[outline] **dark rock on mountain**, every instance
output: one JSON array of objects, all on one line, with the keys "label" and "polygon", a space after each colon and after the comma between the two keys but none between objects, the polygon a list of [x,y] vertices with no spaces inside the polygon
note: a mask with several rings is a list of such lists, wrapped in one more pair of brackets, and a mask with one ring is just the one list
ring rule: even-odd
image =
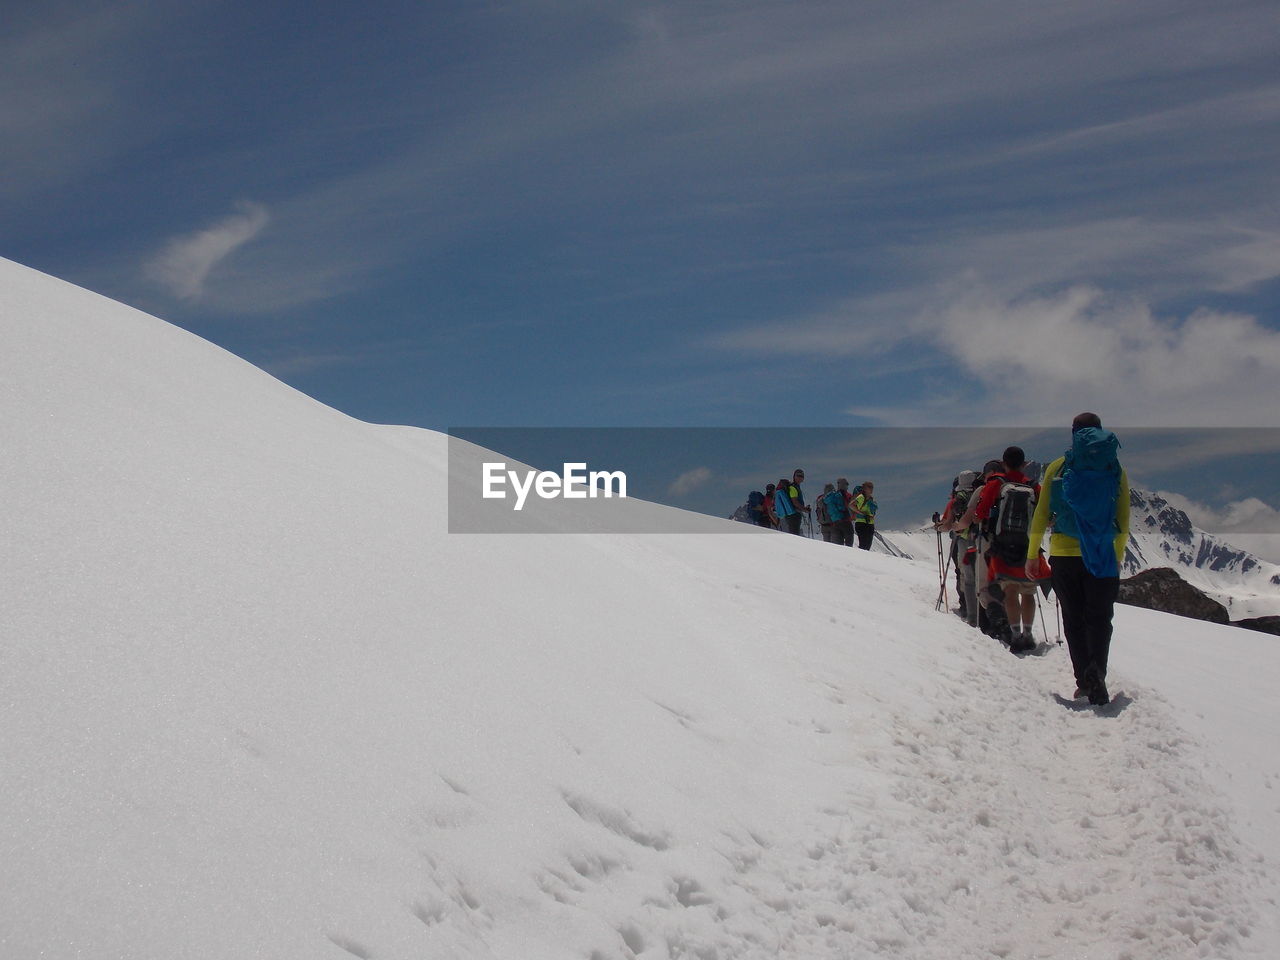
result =
[{"label": "dark rock on mountain", "polygon": [[1132,517],[1147,528],[1149,532],[1162,534],[1172,540],[1191,547],[1195,540],[1195,530],[1189,518],[1185,512],[1173,506],[1157,494],[1133,488],[1130,494]]},{"label": "dark rock on mountain", "polygon": [[1271,633],[1280,636],[1280,616],[1266,616],[1257,618],[1250,618],[1234,621],[1233,625],[1261,632]]},{"label": "dark rock on mountain", "polygon": [[1181,616],[1229,625],[1230,619],[1226,607],[1210,598],[1200,590],[1188,583],[1173,568],[1163,567],[1144,571],[1121,581],[1119,599],[1122,603],[1175,614]]}]

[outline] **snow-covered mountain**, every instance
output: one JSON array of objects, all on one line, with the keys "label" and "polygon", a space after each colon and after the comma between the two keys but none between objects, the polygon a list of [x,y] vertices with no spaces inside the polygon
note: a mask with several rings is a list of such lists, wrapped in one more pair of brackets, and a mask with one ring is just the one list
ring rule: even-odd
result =
[{"label": "snow-covered mountain", "polygon": [[[1280,949],[1274,906],[1280,869],[1279,761],[1272,747],[1280,652],[1272,637],[1129,608],[1118,611],[1110,710],[1076,710],[1054,695],[1072,687],[1061,649],[1020,661],[935,607],[935,565],[774,535],[450,535],[442,507],[451,450],[436,432],[359,423],[287,388],[252,366],[166,323],[0,260],[0,490],[4,491],[0,599],[0,957],[105,960],[502,958],[506,960],[648,960],[1076,958],[1273,957]],[[453,449],[477,468],[484,451]],[[668,509],[626,500],[627,510]]]},{"label": "snow-covered mountain", "polygon": [[1134,488],[1131,492],[1131,535],[1122,573],[1126,576],[1154,567],[1172,567],[1185,579],[1225,606],[1233,620],[1280,614],[1280,566],[1262,559],[1194,526],[1186,513],[1155,493]]}]

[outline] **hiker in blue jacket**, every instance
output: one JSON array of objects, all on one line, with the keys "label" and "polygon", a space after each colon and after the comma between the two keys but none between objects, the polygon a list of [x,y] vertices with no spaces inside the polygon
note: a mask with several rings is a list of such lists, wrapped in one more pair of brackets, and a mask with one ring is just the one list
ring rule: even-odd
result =
[{"label": "hiker in blue jacket", "polygon": [[852,548],[854,535],[851,505],[853,497],[848,488],[848,480],[842,477],[837,479],[834,493],[823,495],[827,502],[827,513],[832,518],[833,542]]}]

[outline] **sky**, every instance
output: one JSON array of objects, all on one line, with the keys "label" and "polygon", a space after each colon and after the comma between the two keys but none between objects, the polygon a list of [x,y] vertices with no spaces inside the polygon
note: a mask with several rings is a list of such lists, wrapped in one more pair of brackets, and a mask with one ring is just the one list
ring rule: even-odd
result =
[{"label": "sky", "polygon": [[[317,399],[363,420],[424,426],[679,427],[1062,426],[1084,408],[1116,427],[1276,427],[1280,356],[1280,26],[1272,0],[1237,2],[822,2],[588,3],[577,0],[253,4],[239,0],[6,3],[0,56],[0,254],[162,317],[221,345]],[[1205,509],[1226,509],[1225,485]]]}]

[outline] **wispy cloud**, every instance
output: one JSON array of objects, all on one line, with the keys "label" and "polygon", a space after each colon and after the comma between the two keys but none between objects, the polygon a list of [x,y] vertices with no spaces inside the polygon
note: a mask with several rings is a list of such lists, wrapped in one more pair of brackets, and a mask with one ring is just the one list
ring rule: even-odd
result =
[{"label": "wispy cloud", "polygon": [[1157,300],[1202,290],[1241,291],[1280,276],[1280,230],[1252,227],[1243,211],[1231,222],[1202,223],[1147,217],[1060,220],[1035,226],[939,233],[925,242],[900,249],[898,257],[917,263],[936,278],[976,276],[986,285],[1012,298],[1034,288],[1094,282],[1104,276],[1112,289],[1130,290]]},{"label": "wispy cloud", "polygon": [[684,497],[704,486],[712,480],[713,474],[709,468],[703,466],[688,471],[678,476],[669,486],[667,491],[668,495],[675,497]]},{"label": "wispy cloud", "polygon": [[[292,197],[272,197],[273,235],[256,264],[241,267],[242,294],[218,305],[238,311],[325,298],[504,221],[560,210],[559,223],[573,225],[579,210],[610,208],[626,213],[611,224],[617,230],[661,229],[680,215],[699,224],[750,217],[764,220],[812,208],[815,217],[862,197],[891,195],[914,177],[925,183],[948,182],[919,168],[918,154],[946,163],[973,160],[973,137],[916,148],[921,131],[943,122],[957,103],[994,109],[997,127],[1053,133],[1081,126],[1080,118],[1048,116],[1033,125],[1021,113],[1029,99],[1066,103],[1100,84],[1169,68],[1161,38],[1184,43],[1205,18],[1153,16],[1160,4],[1137,2],[1133,8],[1094,2],[1029,23],[1014,3],[1000,2],[985,19],[940,3],[907,13],[822,2],[782,6],[765,2],[705,6],[657,2],[636,11],[591,12],[596,37],[555,69],[519,72],[534,65],[515,58],[502,66],[525,81],[518,97],[462,87],[454,108],[425,124],[403,107],[368,103],[369,124],[397,131],[392,147],[349,166],[340,176],[314,179]],[[536,20],[574,25],[565,35],[581,36],[589,4],[533,2],[504,5],[502,17],[486,17],[486,28],[509,32]],[[784,274],[812,249],[797,251],[795,237],[779,235],[775,243],[716,248],[723,263],[750,263],[772,253],[769,272]],[[1247,58],[1258,42],[1248,23],[1263,14],[1240,11],[1231,37],[1201,57],[1222,66]],[[700,258],[676,259],[671,273],[703,274],[716,269],[703,244]],[[1116,138],[1145,136],[1149,127],[1117,120]],[[1089,43],[1090,76],[1079,77],[1080,43]],[[1019,138],[994,137],[997,157]],[[1131,117],[1143,109],[1137,102],[1108,116]],[[1010,106],[1009,74],[1024,77]]]},{"label": "wispy cloud", "polygon": [[214,269],[237,250],[255,238],[268,223],[269,217],[265,208],[258,204],[245,202],[237,205],[237,211],[203,229],[173,238],[142,266],[145,276],[184,300],[199,300],[204,293],[207,279]]}]

